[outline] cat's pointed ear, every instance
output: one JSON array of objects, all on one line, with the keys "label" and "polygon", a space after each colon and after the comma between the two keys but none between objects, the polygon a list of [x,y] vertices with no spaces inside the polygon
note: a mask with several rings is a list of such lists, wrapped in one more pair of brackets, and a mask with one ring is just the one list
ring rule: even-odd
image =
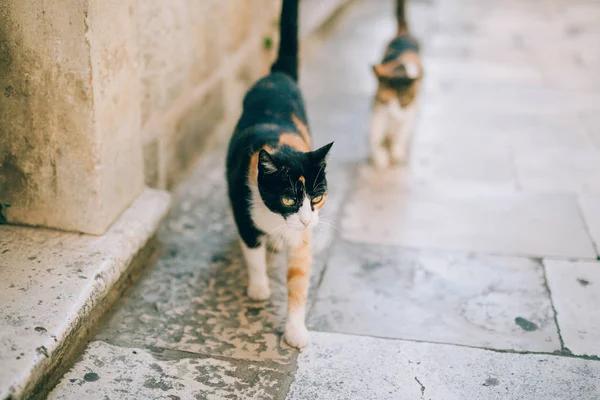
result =
[{"label": "cat's pointed ear", "polygon": [[330,150],[334,143],[335,142],[332,142],[312,152],[314,158],[318,163],[320,165],[324,165],[326,164],[326,160]]},{"label": "cat's pointed ear", "polygon": [[375,64],[377,65],[372,65],[372,69],[376,77],[382,77],[386,75],[386,69],[384,64]]},{"label": "cat's pointed ear", "polygon": [[261,149],[259,153],[259,159],[258,163],[259,171],[265,174],[272,174],[278,171],[278,168],[272,156],[265,150]]}]

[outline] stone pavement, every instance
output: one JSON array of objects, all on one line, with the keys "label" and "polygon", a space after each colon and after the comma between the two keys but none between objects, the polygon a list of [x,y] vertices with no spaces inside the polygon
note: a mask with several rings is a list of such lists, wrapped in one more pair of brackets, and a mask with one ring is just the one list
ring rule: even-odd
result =
[{"label": "stone pavement", "polygon": [[222,146],[208,153],[177,193],[177,202],[160,234],[164,254],[121,302],[79,360],[50,395],[50,399],[388,399],[393,400],[438,399],[600,399],[600,261],[600,45],[600,3],[587,0],[506,0],[435,0],[411,2],[411,23],[423,42],[427,72],[410,166],[376,174],[366,165],[369,104],[374,85],[368,64],[375,62],[394,29],[391,0],[362,0],[350,9],[333,34],[306,67],[302,76],[316,146],[336,139],[330,165],[330,199],[323,213],[329,221],[316,234],[309,317],[313,346],[299,354],[282,341],[285,304],[285,274],[282,255],[271,255],[273,297],[269,303],[251,302],[245,295],[246,276],[225,196]]}]

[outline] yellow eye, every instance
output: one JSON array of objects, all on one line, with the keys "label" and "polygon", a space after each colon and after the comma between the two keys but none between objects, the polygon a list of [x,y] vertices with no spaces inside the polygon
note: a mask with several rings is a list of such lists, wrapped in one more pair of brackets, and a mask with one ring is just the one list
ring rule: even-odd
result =
[{"label": "yellow eye", "polygon": [[315,204],[319,203],[323,198],[323,195],[318,195],[320,196],[317,196],[312,199],[312,203]]},{"label": "yellow eye", "polygon": [[286,206],[293,206],[296,202],[295,200],[291,198],[283,197],[282,199],[282,203]]}]

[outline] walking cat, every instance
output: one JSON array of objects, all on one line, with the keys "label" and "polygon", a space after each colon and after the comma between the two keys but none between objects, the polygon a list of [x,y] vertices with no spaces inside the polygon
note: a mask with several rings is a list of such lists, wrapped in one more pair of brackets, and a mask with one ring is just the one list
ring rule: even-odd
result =
[{"label": "walking cat", "polygon": [[387,46],[381,63],[372,67],[378,81],[378,88],[373,102],[371,122],[369,131],[372,161],[377,168],[385,168],[392,163],[402,163],[407,160],[416,112],[416,100],[423,73],[418,41],[409,32],[406,16],[406,9],[405,0],[396,0],[396,13],[398,28],[396,37],[392,39]]},{"label": "walking cat", "polygon": [[311,231],[319,222],[319,212],[327,200],[326,159],[333,143],[311,152],[311,141],[304,104],[298,84],[298,0],[283,0],[280,23],[280,45],[277,59],[271,68],[270,74],[258,81],[247,93],[243,102],[243,111],[230,141],[227,158],[228,193],[249,276],[247,295],[253,300],[267,300],[271,293],[267,274],[266,255],[266,241],[282,239],[287,248],[287,278],[288,296],[287,317],[284,336],[287,343],[294,347],[301,348],[309,344],[309,334],[305,324],[305,310],[312,259],[311,240]]}]

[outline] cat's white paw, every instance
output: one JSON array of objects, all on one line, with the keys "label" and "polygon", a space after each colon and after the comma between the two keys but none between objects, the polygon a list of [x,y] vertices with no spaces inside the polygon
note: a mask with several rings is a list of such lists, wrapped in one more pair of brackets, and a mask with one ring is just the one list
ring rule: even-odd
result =
[{"label": "cat's white paw", "polygon": [[271,292],[268,281],[267,282],[257,283],[253,283],[249,284],[247,292],[248,296],[253,300],[258,301],[264,301],[270,298]]},{"label": "cat's white paw", "polygon": [[374,166],[378,169],[385,169],[389,166],[390,162],[390,157],[388,152],[387,149],[382,148],[378,148],[372,152],[372,161]]},{"label": "cat's white paw", "polygon": [[402,148],[403,149],[393,149],[391,154],[392,162],[395,164],[403,164],[407,163],[408,159],[408,153],[406,149]]},{"label": "cat's white paw", "polygon": [[307,347],[310,343],[310,334],[305,325],[301,325],[291,324],[286,324],[284,336],[285,341],[291,346],[300,349]]}]

